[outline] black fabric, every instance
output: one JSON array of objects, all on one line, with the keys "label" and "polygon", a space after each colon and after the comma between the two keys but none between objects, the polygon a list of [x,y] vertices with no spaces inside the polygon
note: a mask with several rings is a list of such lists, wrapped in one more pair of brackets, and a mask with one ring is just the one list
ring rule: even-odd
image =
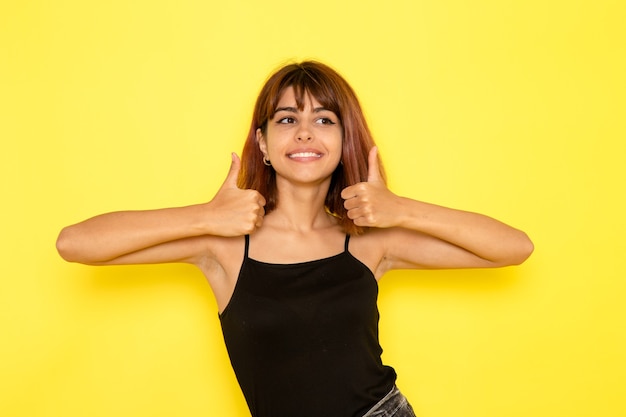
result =
[{"label": "black fabric", "polygon": [[253,417],[344,417],[361,416],[387,394],[394,386],[396,375],[393,369],[382,364],[380,356],[382,352],[378,338],[377,282],[369,269],[348,252],[348,235],[343,253],[323,259],[293,264],[270,264],[248,258],[249,239],[246,235],[245,256],[232,298],[220,317],[225,342],[232,365]]}]

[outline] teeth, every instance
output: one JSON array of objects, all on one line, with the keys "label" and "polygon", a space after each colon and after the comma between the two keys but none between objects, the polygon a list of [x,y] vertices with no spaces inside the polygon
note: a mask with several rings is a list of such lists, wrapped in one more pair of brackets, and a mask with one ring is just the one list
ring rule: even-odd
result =
[{"label": "teeth", "polygon": [[310,152],[299,152],[301,153],[297,153],[291,154],[288,156],[291,158],[296,158],[315,157],[320,157],[320,155],[316,153]]}]

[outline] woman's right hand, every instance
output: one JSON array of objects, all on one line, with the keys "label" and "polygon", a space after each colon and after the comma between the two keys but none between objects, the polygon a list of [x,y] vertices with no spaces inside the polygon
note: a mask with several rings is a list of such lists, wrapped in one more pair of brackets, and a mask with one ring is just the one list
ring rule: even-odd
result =
[{"label": "woman's right hand", "polygon": [[262,225],[265,212],[264,207],[267,201],[258,191],[238,188],[237,180],[241,166],[240,158],[233,152],[231,166],[224,182],[212,200],[206,204],[209,234],[228,237],[249,234],[253,232]]},{"label": "woman's right hand", "polygon": [[234,237],[252,233],[263,224],[265,198],[255,190],[245,190],[237,188],[237,178],[241,164],[237,155],[233,153],[231,167],[224,183],[210,202],[184,207],[137,211],[122,211],[103,214],[64,228],[57,239],[57,249],[60,255],[68,261],[93,264],[159,263],[163,262],[184,261],[194,262],[206,252],[206,237]]}]

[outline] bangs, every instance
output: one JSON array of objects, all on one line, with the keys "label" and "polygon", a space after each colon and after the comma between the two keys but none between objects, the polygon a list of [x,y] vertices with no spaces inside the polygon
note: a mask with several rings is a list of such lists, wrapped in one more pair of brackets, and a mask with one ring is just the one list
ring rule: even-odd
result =
[{"label": "bangs", "polygon": [[268,113],[265,120],[269,120],[273,118],[280,99],[287,88],[292,87],[294,91],[297,109],[302,111],[306,104],[307,97],[313,98],[324,108],[331,111],[336,114],[341,122],[343,117],[340,113],[340,106],[336,98],[339,94],[333,87],[333,82],[317,72],[309,70],[299,65],[296,70],[286,75],[279,84],[277,93],[273,97],[272,103],[267,108]]}]

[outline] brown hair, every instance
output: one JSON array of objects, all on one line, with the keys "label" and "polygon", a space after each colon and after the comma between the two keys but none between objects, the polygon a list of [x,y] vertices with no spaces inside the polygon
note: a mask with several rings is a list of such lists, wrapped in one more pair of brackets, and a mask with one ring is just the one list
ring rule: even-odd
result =
[{"label": "brown hair", "polygon": [[293,88],[298,108],[303,110],[306,96],[313,96],[323,107],[337,114],[343,129],[342,160],[333,173],[325,204],[327,211],[336,217],[346,233],[359,234],[364,229],[355,225],[348,217],[340,194],[345,187],[366,181],[368,176],[368,152],[375,145],[357,97],[350,85],[334,70],[326,65],[315,61],[305,61],[284,66],[271,75],[261,90],[256,102],[249,131],[242,154],[242,167],[238,181],[239,188],[254,189],[261,193],[267,201],[264,212],[269,213],[276,207],[278,197],[274,169],[263,164],[263,156],[257,143],[256,132],[259,128],[265,135],[268,122],[273,118],[278,102],[283,92],[289,87]]}]

